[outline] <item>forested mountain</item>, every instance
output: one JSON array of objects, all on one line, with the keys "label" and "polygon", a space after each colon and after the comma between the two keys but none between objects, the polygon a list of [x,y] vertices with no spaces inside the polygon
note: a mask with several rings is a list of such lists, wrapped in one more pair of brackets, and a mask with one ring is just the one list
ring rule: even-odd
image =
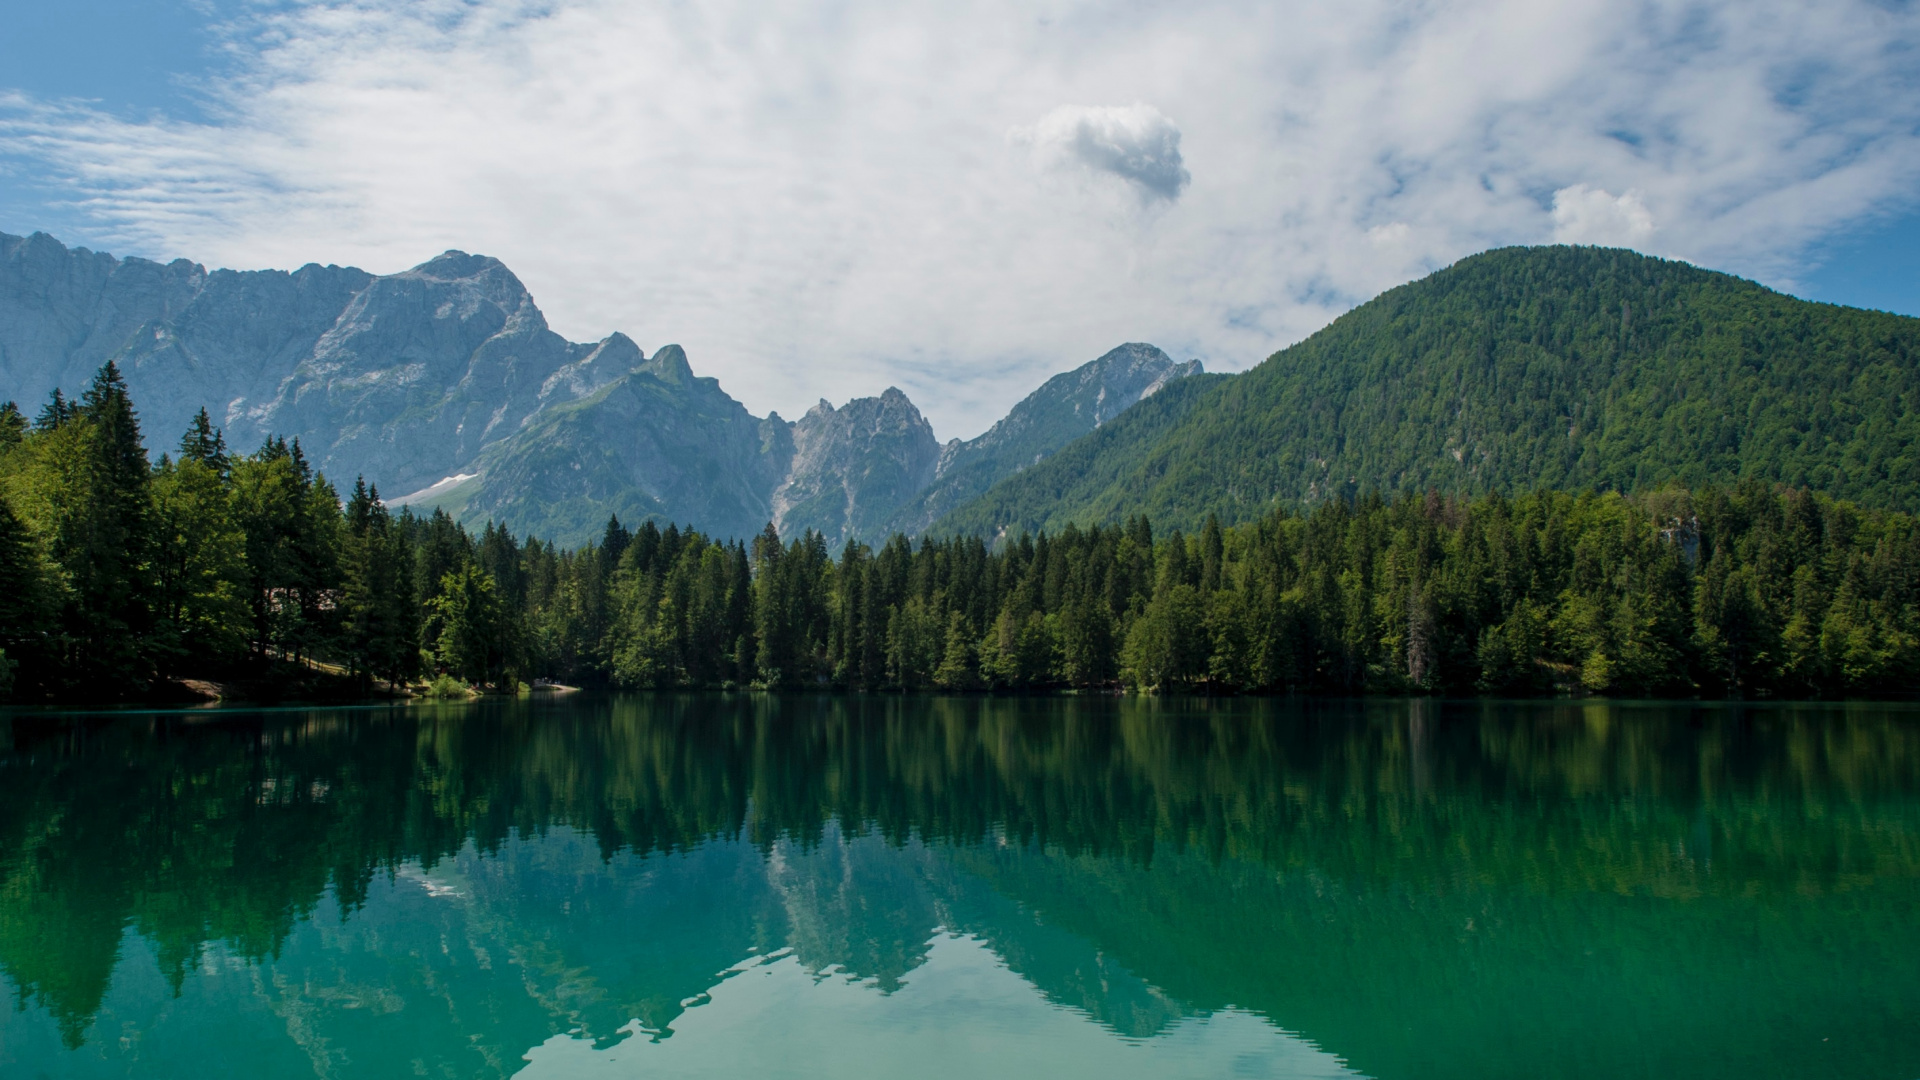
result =
[{"label": "forested mountain", "polygon": [[1747,478],[1798,485],[1869,505],[1910,510],[1920,506],[1920,319],[1801,301],[1728,275],[1621,250],[1556,246],[1493,250],[1386,293],[1246,373],[1157,398],[940,519],[931,531],[1001,535],[1150,514],[1156,522],[1193,528],[1213,514],[1228,522],[1257,519],[1273,509],[1368,491],[1642,490],[1665,482],[1724,484]]},{"label": "forested mountain", "polygon": [[851,537],[878,541],[894,526],[917,531],[946,509],[1099,425],[1142,396],[1199,367],[1176,364],[1152,346],[1128,345],[1048,383],[982,438],[940,446],[920,412],[897,390],[811,411],[798,422],[752,416],[711,378],[694,377],[683,349],[669,345],[650,357],[622,333],[592,344],[570,343],[552,331],[521,281],[495,259],[452,251],[406,272],[383,277],[352,268],[307,266],[295,272],[207,270],[184,259],[165,264],[68,248],[43,233],[24,238],[0,234],[0,397],[30,409],[55,390],[78,391],[104,362],[115,361],[151,428],[183,429],[203,406],[236,446],[254,446],[278,436],[300,445],[310,466],[337,478],[363,477],[406,504],[444,509],[475,529],[490,521],[571,545],[596,536],[610,513],[627,520],[692,521],[715,535],[749,537],[771,519],[786,533],[814,528],[836,544]]}]

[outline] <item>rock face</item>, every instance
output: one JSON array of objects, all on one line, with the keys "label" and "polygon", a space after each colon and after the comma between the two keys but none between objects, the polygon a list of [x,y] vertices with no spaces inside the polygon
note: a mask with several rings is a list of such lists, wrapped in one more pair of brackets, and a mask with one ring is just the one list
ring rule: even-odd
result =
[{"label": "rock face", "polygon": [[15,399],[30,416],[55,387],[77,394],[107,359],[122,365],[154,452],[169,448],[197,410],[205,406],[242,452],[275,435],[299,439],[314,465],[343,485],[363,475],[398,504],[444,508],[472,526],[491,519],[571,546],[597,536],[611,513],[632,525],[651,517],[691,525],[719,536],[750,537],[771,520],[785,537],[816,529],[833,546],[923,530],[941,514],[1083,435],[1174,378],[1199,370],[1147,345],[1128,345],[1049,381],[979,439],[939,445],[926,419],[898,388],[834,408],[824,401],[797,422],[753,416],[710,378],[696,377],[679,345],[648,356],[622,333],[593,344],[570,343],[551,330],[523,284],[497,259],[451,251],[403,273],[380,277],[355,268],[309,265],[295,271],[212,271],[182,259],[166,264],[67,247],[39,233],[24,238],[0,234],[0,400]]},{"label": "rock face", "polygon": [[547,407],[520,431],[487,447],[471,470],[475,479],[417,501],[441,504],[466,521],[500,520],[517,529],[573,544],[597,536],[611,514],[632,525],[650,518],[691,524],[719,536],[750,537],[775,516],[769,500],[793,456],[792,428],[776,415],[760,420],[720,389],[715,379],[694,377],[680,346],[668,346],[587,396]]},{"label": "rock face", "polygon": [[793,456],[786,480],[772,495],[773,522],[784,537],[810,528],[823,534],[833,546],[850,539],[874,540],[884,536],[886,526],[900,506],[920,493],[935,476],[941,450],[930,425],[900,389],[890,387],[879,397],[852,400],[837,411],[824,399],[793,427]]},{"label": "rock face", "polygon": [[525,288],[505,266],[491,258],[450,252],[404,273],[379,278],[359,269],[309,265],[297,271],[209,272],[184,260],[162,264],[67,248],[43,233],[24,238],[0,235],[0,399],[16,399],[29,411],[57,386],[75,392],[108,359],[119,361],[139,406],[151,446],[166,447],[203,405],[226,428],[230,444],[245,449],[275,434],[299,439],[318,468],[339,479],[363,474],[394,491],[424,486],[471,462],[486,444],[514,431],[544,405],[589,393],[626,368],[595,359],[621,343],[574,346],[551,331]]},{"label": "rock face", "polygon": [[498,260],[449,252],[408,272],[373,280],[355,296],[266,401],[229,403],[225,423],[244,433],[301,433],[319,467],[335,475],[364,474],[383,477],[390,489],[407,490],[438,479],[475,458],[486,444],[513,432],[542,405],[540,391],[560,369],[578,358],[575,348],[550,330],[522,284]]}]

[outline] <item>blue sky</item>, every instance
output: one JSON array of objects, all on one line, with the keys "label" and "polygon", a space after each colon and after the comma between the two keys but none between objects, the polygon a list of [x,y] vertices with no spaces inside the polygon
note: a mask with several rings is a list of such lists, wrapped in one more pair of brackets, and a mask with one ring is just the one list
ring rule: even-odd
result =
[{"label": "blue sky", "polygon": [[946,435],[971,435],[1042,378],[1126,340],[1148,340],[1221,371],[1245,368],[1380,290],[1490,245],[1560,241],[1620,244],[1743,274],[1809,298],[1920,315],[1920,12],[1911,1],[1475,0],[1167,4],[972,0],[919,8],[870,0],[711,0],[700,5],[599,0],[0,0],[0,231],[42,230],[101,250],[249,268],[342,261],[389,273],[454,247],[502,256],[528,283],[557,330],[579,341],[624,329],[650,350],[672,341],[758,412],[904,387]]},{"label": "blue sky", "polygon": [[111,109],[139,113],[155,110],[178,112],[191,107],[188,99],[178,92],[172,76],[205,73],[217,60],[216,43],[208,31],[210,8],[177,0],[60,0],[56,1],[4,0],[0,4],[0,68],[9,87],[46,97],[96,98]]}]

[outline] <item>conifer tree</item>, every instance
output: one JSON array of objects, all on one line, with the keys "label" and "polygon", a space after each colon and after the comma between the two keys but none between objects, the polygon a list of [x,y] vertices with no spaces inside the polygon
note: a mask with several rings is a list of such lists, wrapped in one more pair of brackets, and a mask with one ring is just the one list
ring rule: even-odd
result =
[{"label": "conifer tree", "polygon": [[163,457],[152,478],[155,549],[153,567],[157,643],[167,659],[164,666],[177,669],[190,660],[202,674],[217,674],[245,651],[251,623],[246,594],[246,538],[235,516],[231,491],[220,468],[205,456],[183,456],[178,462]]},{"label": "conifer tree", "polygon": [[196,414],[180,443],[179,456],[182,461],[196,461],[210,468],[223,479],[229,475],[230,463],[223,435],[212,423],[206,410],[203,406]]},{"label": "conifer tree", "polygon": [[63,395],[60,389],[56,387],[50,394],[49,400],[36,419],[35,427],[40,430],[54,430],[73,416],[73,407]]},{"label": "conifer tree", "polygon": [[0,404],[0,456],[20,445],[24,440],[30,427],[14,402],[10,400]]},{"label": "conifer tree", "polygon": [[438,661],[453,675],[474,685],[505,686],[517,667],[510,633],[493,578],[471,561],[447,575],[433,603],[433,618],[429,623]]},{"label": "conifer tree", "polygon": [[299,590],[302,585],[299,532],[308,501],[298,470],[283,440],[268,440],[259,451],[233,462],[232,484],[235,513],[245,538],[246,595],[253,623],[250,635],[255,653],[263,658],[271,654],[290,655],[301,636]]},{"label": "conifer tree", "polygon": [[71,669],[80,686],[111,696],[139,693],[153,674],[154,651],[150,585],[152,549],[150,471],[126,383],[112,361],[102,368],[60,428],[77,428],[78,444],[60,466],[70,470],[63,486],[73,499],[62,516],[53,552],[72,588],[65,621],[73,652]]},{"label": "conifer tree", "polygon": [[15,695],[23,697],[40,692],[59,659],[51,647],[49,610],[53,607],[53,588],[40,561],[37,543],[23,520],[14,512],[3,487],[0,487],[0,666],[6,670],[0,672],[0,701]]}]

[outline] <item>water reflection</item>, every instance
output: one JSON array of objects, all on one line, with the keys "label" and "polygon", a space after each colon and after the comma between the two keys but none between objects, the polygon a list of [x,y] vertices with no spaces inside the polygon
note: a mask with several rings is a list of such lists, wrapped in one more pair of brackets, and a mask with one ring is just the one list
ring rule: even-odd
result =
[{"label": "water reflection", "polygon": [[[0,1072],[204,1074],[207,1039],[235,1049],[236,1073],[493,1075],[606,1067],[724,1072],[757,1060],[795,1074],[887,1074],[885,1054],[942,1035],[1010,1056],[996,1070],[1278,1075],[1531,1076],[1698,1075],[1916,1077],[1920,1060],[1920,715],[1905,709],[1520,704],[1193,702],[689,696],[494,704],[464,709],[14,719],[0,756],[0,963],[19,1005],[0,1025]],[[866,1066],[742,1046],[777,1025],[857,1056]],[[921,1061],[921,1072],[986,1063],[954,1052]]]}]

